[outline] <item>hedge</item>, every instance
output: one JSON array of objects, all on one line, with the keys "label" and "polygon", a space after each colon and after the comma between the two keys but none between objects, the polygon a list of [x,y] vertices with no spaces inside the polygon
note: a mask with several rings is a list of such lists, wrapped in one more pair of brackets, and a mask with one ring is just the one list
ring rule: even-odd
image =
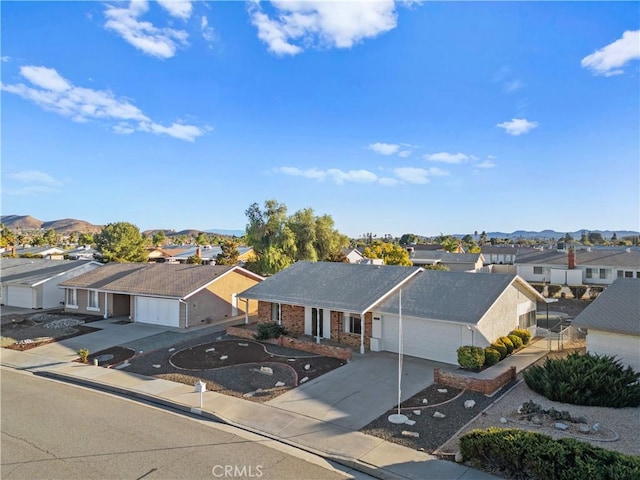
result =
[{"label": "hedge", "polygon": [[485,355],[483,347],[471,346],[462,346],[457,349],[458,363],[462,368],[472,370],[478,370],[485,364]]},{"label": "hedge", "polygon": [[484,355],[485,359],[484,366],[491,366],[497,363],[501,360],[501,355],[499,351],[492,347],[487,347],[484,349],[485,355]]},{"label": "hedge", "polygon": [[502,336],[496,341],[502,343],[507,349],[507,353],[508,355],[514,352],[514,346],[511,340],[506,336]]},{"label": "hedge", "polygon": [[516,329],[512,331],[511,331],[509,335],[516,335],[520,337],[523,343],[523,345],[527,345],[529,342],[532,336],[530,331],[526,329]]}]

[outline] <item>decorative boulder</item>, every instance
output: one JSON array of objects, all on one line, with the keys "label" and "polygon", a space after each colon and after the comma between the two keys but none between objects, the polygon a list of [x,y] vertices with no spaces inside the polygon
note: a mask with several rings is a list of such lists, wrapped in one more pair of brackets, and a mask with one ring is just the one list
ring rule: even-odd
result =
[{"label": "decorative boulder", "polygon": [[445,418],[446,416],[446,415],[438,411],[436,411],[433,415],[434,418]]},{"label": "decorative boulder", "polygon": [[458,451],[457,451],[454,458],[456,463],[462,463],[463,461],[463,457],[462,452]]},{"label": "decorative boulder", "polygon": [[554,426],[557,430],[561,430],[563,431],[568,429],[569,428],[568,425],[565,424],[560,422],[556,422]]},{"label": "decorative boulder", "polygon": [[446,389],[438,389],[436,390],[440,393],[448,393],[448,389],[444,388]]},{"label": "decorative boulder", "polygon": [[500,419],[500,423],[505,424],[508,422],[506,418],[505,417],[501,417]]},{"label": "decorative boulder", "polygon": [[276,382],[275,386],[278,387],[286,386],[285,385],[285,383],[281,381],[277,381],[279,382]]},{"label": "decorative boulder", "polygon": [[428,404],[428,402],[429,404],[428,399],[426,399],[426,398],[422,400],[423,405],[424,404]]},{"label": "decorative boulder", "polygon": [[474,407],[476,403],[474,400],[467,400],[464,402],[464,406],[466,409],[470,409]]},{"label": "decorative boulder", "polygon": [[587,434],[588,434],[591,432],[591,428],[587,425],[583,424],[579,426],[579,429],[580,433]]},{"label": "decorative boulder", "polygon": [[412,420],[408,420],[404,423],[407,425],[412,426],[416,424],[416,421]]},{"label": "decorative boulder", "polygon": [[421,415],[421,410],[414,410],[412,411],[414,415]]},{"label": "decorative boulder", "polygon": [[410,437],[419,438],[419,434],[418,432],[406,431],[402,431],[401,434],[403,436]]}]

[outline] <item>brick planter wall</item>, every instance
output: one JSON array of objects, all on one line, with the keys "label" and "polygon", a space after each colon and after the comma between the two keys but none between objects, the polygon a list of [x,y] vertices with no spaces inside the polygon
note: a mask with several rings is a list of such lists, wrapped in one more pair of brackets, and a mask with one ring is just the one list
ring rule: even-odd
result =
[{"label": "brick planter wall", "polygon": [[[261,340],[260,342],[276,345],[312,353],[319,355],[336,358],[347,361],[351,359],[351,350],[347,348],[331,345],[321,343],[319,344],[287,336],[282,336],[276,339]],[[232,326],[226,328],[226,334],[255,341],[255,336],[256,330],[251,328],[234,327]]]},{"label": "brick planter wall", "polygon": [[516,366],[511,366],[509,370],[491,379],[481,379],[450,372],[442,371],[436,367],[434,370],[434,382],[440,384],[461,389],[467,389],[487,395],[491,395],[505,385],[516,379]]}]

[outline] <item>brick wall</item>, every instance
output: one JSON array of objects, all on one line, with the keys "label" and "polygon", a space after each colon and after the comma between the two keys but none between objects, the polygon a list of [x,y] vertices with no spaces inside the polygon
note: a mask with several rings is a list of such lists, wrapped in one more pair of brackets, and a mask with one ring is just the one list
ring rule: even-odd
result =
[{"label": "brick wall", "polygon": [[481,379],[469,376],[462,375],[451,372],[442,371],[436,367],[434,370],[434,382],[440,384],[461,389],[467,389],[487,395],[491,395],[505,385],[516,379],[516,367],[510,367],[508,370],[491,379]]}]

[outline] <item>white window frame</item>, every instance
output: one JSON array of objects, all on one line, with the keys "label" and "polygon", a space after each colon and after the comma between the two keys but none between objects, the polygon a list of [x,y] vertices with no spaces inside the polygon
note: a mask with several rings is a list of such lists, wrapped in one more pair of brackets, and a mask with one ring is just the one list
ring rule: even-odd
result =
[{"label": "white window frame", "polygon": [[79,308],[78,304],[77,289],[75,288],[68,288],[67,290],[66,301],[65,307],[68,308],[73,309],[77,309]]},{"label": "white window frame", "polygon": [[537,325],[536,312],[537,311],[533,310],[520,315],[519,314],[518,322],[519,328],[526,329],[533,327]]},{"label": "white window frame", "polygon": [[281,319],[281,305],[278,303],[272,302],[271,307],[271,321],[273,322],[280,323]]},{"label": "white window frame", "polygon": [[533,274],[538,275],[543,275],[544,273],[544,268],[541,266],[534,266],[533,269]]},{"label": "white window frame", "polygon": [[90,311],[100,311],[99,291],[95,290],[88,290],[87,293],[87,310]]},{"label": "white window frame", "polygon": [[[363,326],[363,322],[362,315],[354,313],[346,313],[344,317],[344,329],[345,333],[357,335],[361,335],[362,330]],[[358,320],[360,326],[359,331],[354,331],[355,320]]]}]

